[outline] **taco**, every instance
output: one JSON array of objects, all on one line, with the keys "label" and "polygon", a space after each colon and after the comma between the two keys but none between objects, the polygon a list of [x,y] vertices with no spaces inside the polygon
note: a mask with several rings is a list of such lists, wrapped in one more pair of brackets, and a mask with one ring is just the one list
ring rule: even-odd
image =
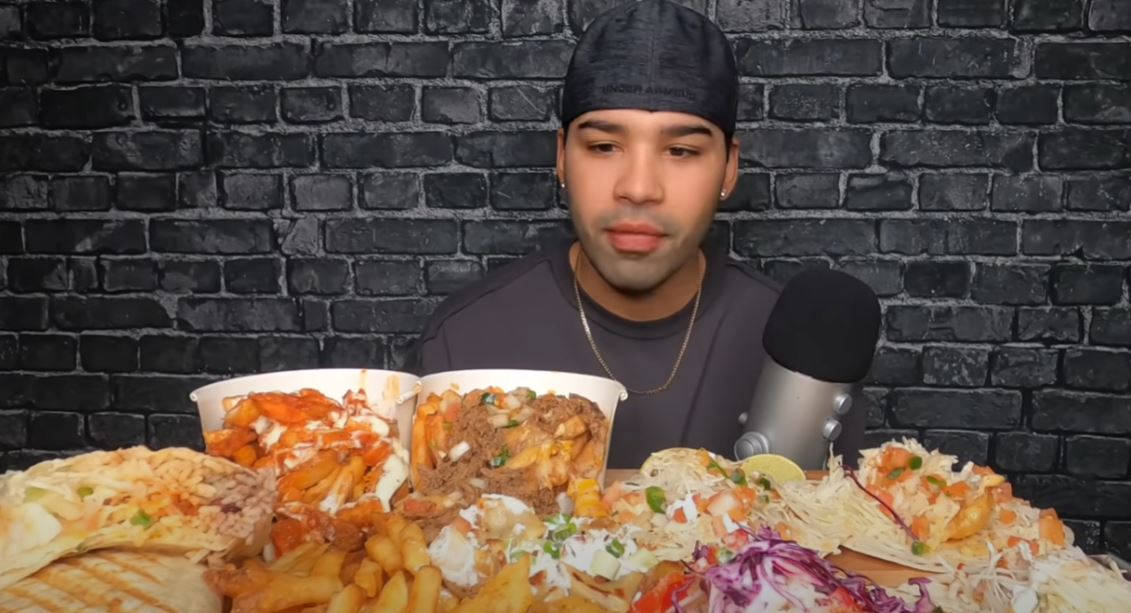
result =
[{"label": "taco", "polygon": [[960,564],[985,565],[996,550],[1009,552],[998,563],[1007,567],[1027,564],[1027,560],[1072,545],[1072,533],[1051,510],[1040,510],[1013,496],[1010,484],[990,469],[967,462],[960,470],[954,470],[956,457],[927,449],[914,440],[905,439],[862,451],[859,472],[842,468],[839,457],[831,459],[828,477],[812,485],[793,484],[782,492],[790,509],[812,526],[843,539],[844,547],[920,570],[944,572]]}]

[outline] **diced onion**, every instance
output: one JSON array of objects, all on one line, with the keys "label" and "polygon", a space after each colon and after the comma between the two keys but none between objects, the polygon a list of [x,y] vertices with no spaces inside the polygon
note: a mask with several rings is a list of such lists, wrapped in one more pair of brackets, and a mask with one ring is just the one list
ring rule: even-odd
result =
[{"label": "diced onion", "polygon": [[461,441],[452,447],[451,447],[448,453],[451,460],[453,462],[459,461],[470,449],[470,445],[465,441]]}]

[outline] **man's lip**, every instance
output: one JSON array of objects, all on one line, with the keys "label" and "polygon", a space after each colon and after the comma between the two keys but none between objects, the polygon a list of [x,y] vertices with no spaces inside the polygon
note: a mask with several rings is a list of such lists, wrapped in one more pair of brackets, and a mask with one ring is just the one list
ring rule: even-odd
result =
[{"label": "man's lip", "polygon": [[650,224],[643,223],[621,222],[605,229],[609,232],[625,234],[638,234],[656,236],[665,236],[664,232],[658,228]]}]

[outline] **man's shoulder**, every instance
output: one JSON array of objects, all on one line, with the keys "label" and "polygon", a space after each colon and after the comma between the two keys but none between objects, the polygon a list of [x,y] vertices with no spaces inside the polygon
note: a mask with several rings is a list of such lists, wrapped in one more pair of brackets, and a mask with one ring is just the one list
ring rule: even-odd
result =
[{"label": "man's shoulder", "polygon": [[753,265],[748,262],[738,260],[728,257],[725,261],[725,285],[729,291],[737,291],[749,295],[754,298],[763,300],[776,301],[782,290],[782,285],[776,281],[755,269]]},{"label": "man's shoulder", "polygon": [[447,322],[461,317],[461,315],[495,301],[509,300],[508,294],[534,276],[552,280],[550,262],[553,252],[548,250],[534,252],[487,273],[484,277],[448,295],[433,313],[422,335],[425,339],[436,334]]}]

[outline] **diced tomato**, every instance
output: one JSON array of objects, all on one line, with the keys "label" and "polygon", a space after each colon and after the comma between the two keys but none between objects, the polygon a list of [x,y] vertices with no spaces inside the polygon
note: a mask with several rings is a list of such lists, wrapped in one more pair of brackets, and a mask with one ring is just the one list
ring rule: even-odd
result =
[{"label": "diced tomato", "polygon": [[757,504],[758,497],[759,493],[753,489],[748,487],[737,487],[732,490],[744,507],[748,510],[754,508]]},{"label": "diced tomato", "polygon": [[677,592],[683,592],[695,579],[682,572],[673,572],[663,576],[655,586],[645,593],[631,605],[630,613],[664,613],[674,608],[673,598]]},{"label": "diced tomato", "polygon": [[955,499],[963,499],[970,491],[969,486],[964,482],[958,482],[943,488],[943,493],[949,497]]},{"label": "diced tomato", "polygon": [[854,612],[862,610],[851,593],[842,587],[839,587],[829,595],[832,607],[828,610],[840,613]]},{"label": "diced tomato", "polygon": [[688,520],[683,508],[677,509],[673,515],[673,519],[678,523],[687,523]]},{"label": "diced tomato", "polygon": [[989,489],[992,497],[996,503],[1006,502],[1013,499],[1012,485],[1007,482]]},{"label": "diced tomato", "polygon": [[927,539],[929,532],[929,521],[924,515],[919,515],[914,517],[911,523],[911,531],[915,538],[921,541]]},{"label": "diced tomato", "polygon": [[913,454],[907,450],[899,447],[889,446],[882,454],[880,460],[880,466],[881,472],[885,474],[897,468],[905,468],[909,464]]},{"label": "diced tomato", "polygon": [[748,542],[750,537],[748,532],[744,530],[736,530],[723,537],[723,544],[730,549],[735,550],[740,550]]},{"label": "diced tomato", "polygon": [[281,556],[303,542],[306,533],[306,529],[300,521],[290,518],[285,518],[278,521],[272,526],[271,533],[272,542],[274,543],[276,554]]},{"label": "diced tomato", "polygon": [[1011,525],[1015,522],[1017,517],[1015,512],[1008,509],[1004,509],[999,512],[998,516],[998,520],[1004,525]]},{"label": "diced tomato", "polygon": [[[891,492],[885,490],[871,491],[871,493],[882,501],[890,508],[894,503],[894,497]],[[891,517],[892,515],[888,508],[881,505],[880,510],[887,516]]]},{"label": "diced tomato", "polygon": [[1042,510],[1038,524],[1040,538],[1057,546],[1064,546],[1066,542],[1064,526],[1057,516],[1054,510],[1049,509],[1050,515]]}]

